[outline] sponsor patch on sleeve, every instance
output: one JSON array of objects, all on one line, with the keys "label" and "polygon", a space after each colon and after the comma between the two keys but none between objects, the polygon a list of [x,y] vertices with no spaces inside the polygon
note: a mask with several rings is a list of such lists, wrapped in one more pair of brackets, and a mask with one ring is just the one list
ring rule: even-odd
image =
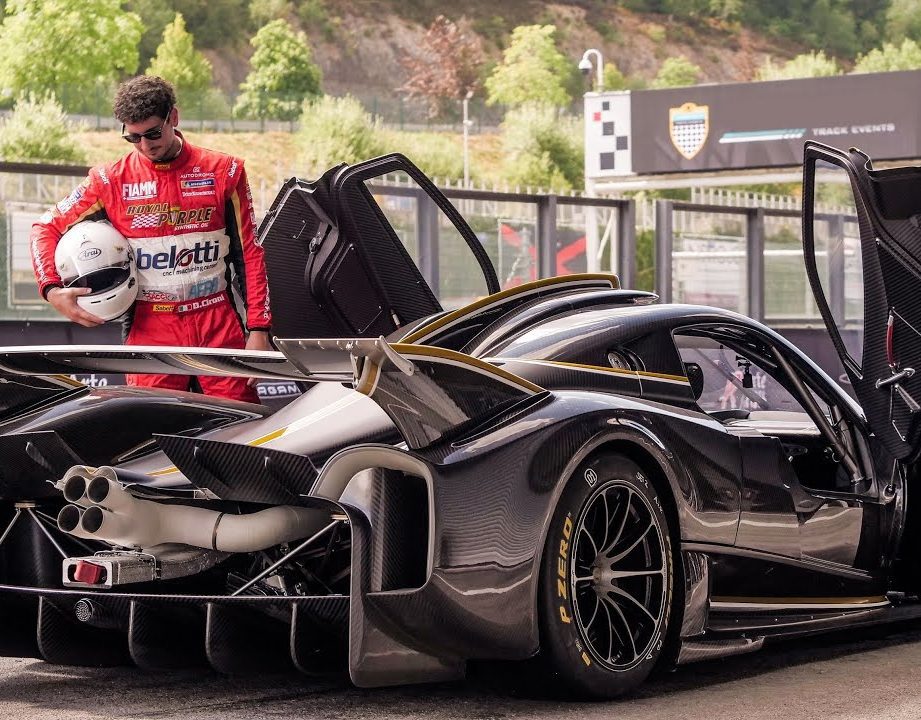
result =
[{"label": "sponsor patch on sleeve", "polygon": [[196,190],[215,186],[215,180],[212,176],[211,178],[205,178],[182,180],[181,183],[181,188],[184,190]]}]

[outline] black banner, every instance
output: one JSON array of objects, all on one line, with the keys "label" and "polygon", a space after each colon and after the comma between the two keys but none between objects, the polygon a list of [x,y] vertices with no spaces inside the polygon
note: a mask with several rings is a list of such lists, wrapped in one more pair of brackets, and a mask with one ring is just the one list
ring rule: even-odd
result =
[{"label": "black banner", "polygon": [[921,70],[751,83],[725,84],[632,92],[632,171],[641,174],[795,166],[801,164],[803,143],[811,139],[841,148],[859,147],[876,160],[921,158]]}]

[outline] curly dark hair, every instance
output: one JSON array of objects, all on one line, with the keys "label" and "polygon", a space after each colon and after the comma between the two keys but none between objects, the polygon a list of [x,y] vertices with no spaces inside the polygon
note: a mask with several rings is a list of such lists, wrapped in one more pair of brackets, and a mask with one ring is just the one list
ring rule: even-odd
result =
[{"label": "curly dark hair", "polygon": [[126,124],[138,123],[155,115],[161,118],[166,119],[171,109],[176,103],[176,96],[172,85],[161,77],[142,75],[127,80],[120,84],[116,91],[113,102],[113,110],[115,118],[120,122]]}]

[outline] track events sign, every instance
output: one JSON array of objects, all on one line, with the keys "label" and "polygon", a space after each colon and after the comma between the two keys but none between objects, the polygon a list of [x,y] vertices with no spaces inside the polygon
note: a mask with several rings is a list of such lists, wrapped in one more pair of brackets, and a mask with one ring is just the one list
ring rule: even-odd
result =
[{"label": "track events sign", "polygon": [[629,175],[787,167],[801,165],[803,143],[811,139],[838,147],[859,147],[877,160],[921,158],[921,70],[749,83],[737,83],[627,92],[588,93],[585,98],[586,176],[601,179]]}]

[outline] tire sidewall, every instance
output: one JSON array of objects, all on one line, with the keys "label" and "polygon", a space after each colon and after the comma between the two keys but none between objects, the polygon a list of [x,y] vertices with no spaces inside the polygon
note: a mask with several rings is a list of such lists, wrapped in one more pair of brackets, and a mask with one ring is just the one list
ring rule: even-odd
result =
[{"label": "tire sidewall", "polygon": [[[559,681],[579,694],[594,697],[613,697],[633,689],[649,675],[662,652],[673,615],[675,595],[674,578],[675,561],[666,513],[649,476],[636,463],[621,455],[607,453],[595,455],[585,460],[570,477],[554,511],[542,558],[540,587],[541,653],[549,665],[554,681]],[[607,668],[594,660],[578,627],[570,583],[576,526],[588,500],[599,488],[609,485],[612,480],[628,486],[646,500],[659,526],[664,561],[666,565],[666,595],[664,599],[664,613],[646,656],[630,669],[618,671]]]}]

